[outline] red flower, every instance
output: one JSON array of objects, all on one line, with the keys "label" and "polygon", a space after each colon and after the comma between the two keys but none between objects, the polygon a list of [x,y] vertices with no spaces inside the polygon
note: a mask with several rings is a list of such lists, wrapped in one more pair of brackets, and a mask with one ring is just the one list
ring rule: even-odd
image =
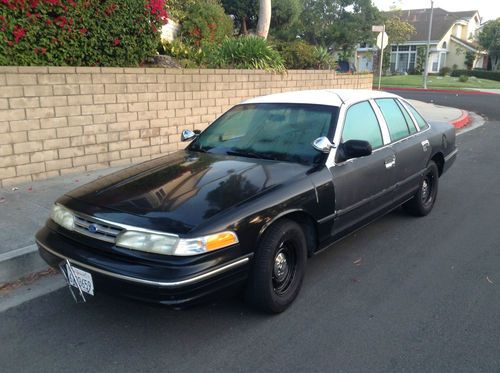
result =
[{"label": "red flower", "polygon": [[120,45],[121,41],[119,38],[115,38],[113,42],[114,46],[116,46]]},{"label": "red flower", "polygon": [[42,54],[46,54],[47,50],[46,48],[40,48],[40,50]]},{"label": "red flower", "polygon": [[37,8],[38,4],[39,4],[39,0],[30,0],[30,6],[32,9]]},{"label": "red flower", "polygon": [[88,32],[88,29],[86,28],[82,28],[78,31],[80,31],[80,33],[84,34]]},{"label": "red flower", "polygon": [[20,26],[19,25],[15,25],[13,31],[12,31],[15,41],[15,43],[17,43],[25,36],[26,32],[26,30]]}]

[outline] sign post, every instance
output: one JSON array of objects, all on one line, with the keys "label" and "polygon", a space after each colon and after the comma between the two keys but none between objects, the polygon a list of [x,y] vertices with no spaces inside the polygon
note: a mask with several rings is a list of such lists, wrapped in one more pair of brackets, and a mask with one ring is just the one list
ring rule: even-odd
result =
[{"label": "sign post", "polygon": [[379,32],[378,36],[377,37],[377,45],[380,51],[379,68],[378,90],[380,90],[381,86],[382,67],[383,63],[383,52],[386,47],[388,43],[388,36],[385,31],[385,24],[383,25],[376,25],[372,26],[372,32]]}]

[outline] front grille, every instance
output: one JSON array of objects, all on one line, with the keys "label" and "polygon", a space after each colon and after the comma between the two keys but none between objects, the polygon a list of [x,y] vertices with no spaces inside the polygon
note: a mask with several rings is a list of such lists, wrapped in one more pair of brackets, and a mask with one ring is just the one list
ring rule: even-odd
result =
[{"label": "front grille", "polygon": [[96,239],[112,243],[116,243],[115,242],[116,237],[125,229],[115,226],[111,225],[86,217],[85,218],[77,215],[75,215],[74,220],[75,225],[74,230],[79,233]]}]

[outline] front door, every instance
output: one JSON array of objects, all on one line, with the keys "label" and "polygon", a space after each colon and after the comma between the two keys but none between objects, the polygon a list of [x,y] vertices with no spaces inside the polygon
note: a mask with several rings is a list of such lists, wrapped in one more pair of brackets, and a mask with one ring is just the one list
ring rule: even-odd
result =
[{"label": "front door", "polygon": [[367,219],[391,205],[395,180],[394,166],[395,156],[391,147],[385,146],[380,125],[369,101],[364,101],[353,105],[347,110],[342,131],[341,143],[350,140],[366,140],[372,145],[373,151],[371,155],[335,163],[330,167],[335,191],[335,208],[336,216],[333,227],[333,235],[336,236],[348,230],[353,229],[363,224]]}]

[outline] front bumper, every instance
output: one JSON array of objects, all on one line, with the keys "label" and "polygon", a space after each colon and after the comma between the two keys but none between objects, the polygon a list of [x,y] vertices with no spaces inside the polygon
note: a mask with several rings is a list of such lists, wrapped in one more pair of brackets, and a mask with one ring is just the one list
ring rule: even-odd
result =
[{"label": "front bumper", "polygon": [[193,263],[185,263],[185,259],[179,263],[163,263],[156,261],[145,261],[111,255],[105,251],[95,250],[87,245],[84,238],[81,243],[70,239],[46,226],[36,234],[36,240],[41,257],[51,266],[57,268],[60,262],[66,259],[76,267],[91,273],[96,294],[100,292],[126,297],[142,301],[172,305],[179,305],[195,301],[239,283],[246,279],[251,255],[247,255],[234,258],[228,258],[223,255],[219,258],[213,257],[208,261],[197,261]]}]

